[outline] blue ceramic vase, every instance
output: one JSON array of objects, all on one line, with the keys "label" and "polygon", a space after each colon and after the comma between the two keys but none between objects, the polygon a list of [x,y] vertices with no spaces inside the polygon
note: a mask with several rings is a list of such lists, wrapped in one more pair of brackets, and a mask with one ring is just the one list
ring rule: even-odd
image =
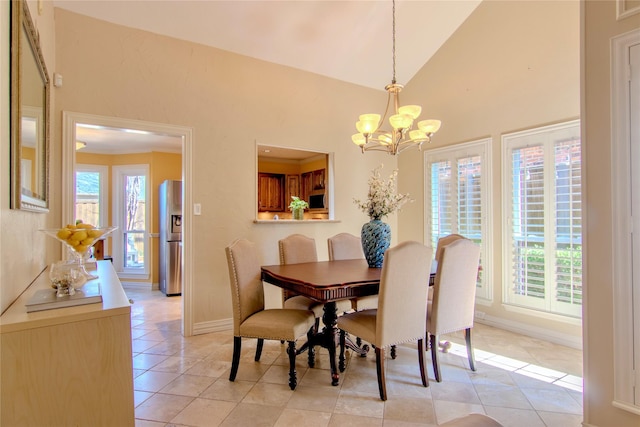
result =
[{"label": "blue ceramic vase", "polygon": [[389,225],[378,219],[374,219],[369,222],[364,224],[361,231],[361,240],[364,253],[369,266],[370,267],[382,267],[384,256],[384,252],[389,248],[391,240],[391,230]]}]

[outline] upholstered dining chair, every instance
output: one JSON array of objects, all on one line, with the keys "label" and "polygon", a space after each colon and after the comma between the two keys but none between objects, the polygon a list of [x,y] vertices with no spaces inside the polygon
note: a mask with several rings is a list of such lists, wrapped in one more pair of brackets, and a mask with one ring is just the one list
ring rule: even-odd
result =
[{"label": "upholstered dining chair", "polygon": [[[280,265],[305,263],[318,261],[315,239],[299,234],[292,234],[278,241]],[[283,290],[283,308],[305,309],[313,311],[317,319],[321,318],[323,314],[323,305],[303,296],[297,295],[293,295],[289,292]],[[351,303],[347,300],[335,302],[339,313],[351,310]]]},{"label": "upholstered dining chair", "polygon": [[407,241],[389,249],[385,252],[378,297],[378,308],[347,313],[337,320],[340,332],[341,358],[344,353],[345,334],[350,333],[372,344],[375,348],[378,385],[381,400],[387,400],[385,373],[385,349],[390,346],[418,340],[418,355],[422,385],[428,387],[428,379],[425,372],[424,356],[425,350],[424,345],[425,331],[423,322],[427,315],[427,292],[430,267],[424,260],[432,257],[433,249],[413,241]]},{"label": "upholstered dining chair", "polygon": [[[329,260],[365,259],[364,253],[362,247],[361,238],[349,233],[340,233],[327,239],[328,247]],[[377,308],[378,300],[377,294],[365,297],[355,298],[351,300],[352,308],[356,310],[370,309]]]},{"label": "upholstered dining chair", "polygon": [[436,248],[435,257],[436,262],[440,261],[444,247],[455,241],[460,239],[464,239],[465,237],[459,234],[450,234],[439,238],[437,244]]},{"label": "upholstered dining chair", "polygon": [[493,418],[483,414],[476,413],[472,413],[465,416],[460,417],[441,424],[441,427],[503,427],[503,425]]},{"label": "upholstered dining chair", "polygon": [[296,350],[296,341],[301,337],[309,335],[316,320],[313,312],[306,310],[284,309],[264,309],[264,292],[261,277],[260,264],[255,244],[245,239],[238,239],[226,248],[226,252],[230,281],[233,308],[234,334],[234,345],[231,370],[229,380],[234,381],[237,375],[240,359],[242,338],[258,338],[255,356],[255,361],[259,361],[265,339],[287,341],[290,368],[289,373],[289,385],[292,390],[296,388],[297,382],[295,366]]},{"label": "upholstered dining chair", "polygon": [[[440,260],[443,249],[445,246],[457,240],[465,238],[465,237],[459,234],[450,234],[442,237],[438,239],[435,254],[435,262],[437,267]],[[430,302],[433,298],[433,286],[429,290],[429,295],[428,299]]]},{"label": "upholstered dining chair", "polygon": [[448,245],[443,246],[435,279],[433,300],[428,302],[426,329],[429,336],[434,373],[437,382],[441,382],[441,374],[438,359],[438,335],[464,330],[469,364],[472,371],[476,371],[473,349],[471,341],[471,332],[474,320],[476,285],[480,255],[480,247],[470,240],[464,238],[456,240]]}]

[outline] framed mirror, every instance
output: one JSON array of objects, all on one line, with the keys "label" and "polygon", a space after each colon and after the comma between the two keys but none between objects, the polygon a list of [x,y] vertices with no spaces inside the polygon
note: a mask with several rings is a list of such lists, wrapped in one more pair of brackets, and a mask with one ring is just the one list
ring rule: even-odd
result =
[{"label": "framed mirror", "polygon": [[24,0],[12,0],[11,5],[11,95],[11,208],[43,212],[48,212],[49,204],[49,173],[48,169],[49,159],[49,118],[50,82],[42,53],[40,48],[38,35]]},{"label": "framed mirror", "polygon": [[332,174],[333,176],[332,153],[320,152],[258,144],[256,148],[257,156],[257,211],[256,220],[293,220],[293,213],[289,206],[294,196],[306,202],[303,215],[294,219],[315,220],[333,220]]}]

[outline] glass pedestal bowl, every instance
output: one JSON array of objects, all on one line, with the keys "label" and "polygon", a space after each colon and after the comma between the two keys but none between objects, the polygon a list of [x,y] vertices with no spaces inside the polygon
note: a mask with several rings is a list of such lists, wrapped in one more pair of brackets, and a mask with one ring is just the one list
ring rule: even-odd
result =
[{"label": "glass pedestal bowl", "polygon": [[70,225],[56,229],[46,229],[40,230],[49,236],[54,238],[64,244],[70,252],[77,267],[81,274],[88,280],[96,279],[98,276],[91,274],[85,270],[84,259],[90,257],[91,249],[95,243],[104,238],[118,228],[116,226],[104,227],[95,227],[91,225],[82,223],[74,226]]},{"label": "glass pedestal bowl", "polygon": [[87,281],[87,279],[79,268],[75,260],[65,260],[52,263],[49,270],[49,277],[53,288],[56,289],[56,296],[61,297],[67,295],[74,295],[76,290],[82,287]]}]

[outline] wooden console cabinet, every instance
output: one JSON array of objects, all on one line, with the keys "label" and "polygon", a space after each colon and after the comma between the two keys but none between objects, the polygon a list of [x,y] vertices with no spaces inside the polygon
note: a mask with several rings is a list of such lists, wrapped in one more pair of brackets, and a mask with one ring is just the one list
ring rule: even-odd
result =
[{"label": "wooden console cabinet", "polygon": [[24,304],[37,290],[50,286],[46,270],[0,318],[0,425],[5,426],[135,426],[134,412],[130,304],[110,261],[97,261],[97,270],[103,298],[101,303],[27,313]]}]

